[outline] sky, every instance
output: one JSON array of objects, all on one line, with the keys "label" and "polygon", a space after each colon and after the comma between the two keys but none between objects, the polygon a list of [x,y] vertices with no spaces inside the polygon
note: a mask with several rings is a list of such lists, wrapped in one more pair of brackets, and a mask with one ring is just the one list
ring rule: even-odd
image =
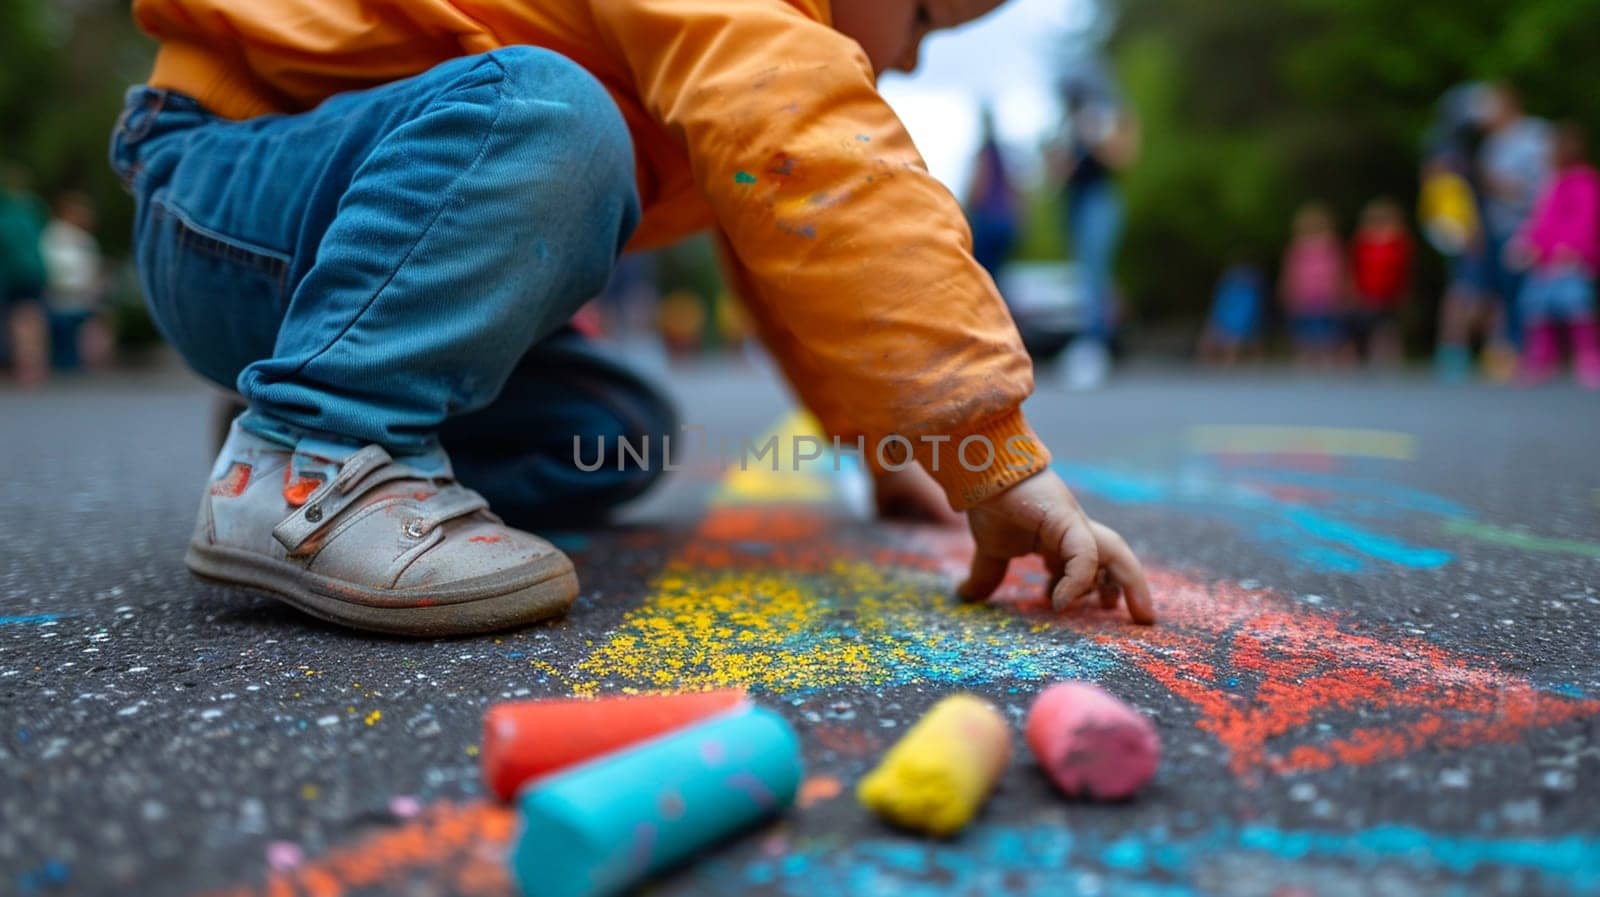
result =
[{"label": "sky", "polygon": [[1027,153],[1058,128],[1060,112],[1054,89],[1058,59],[1092,26],[1095,13],[1093,0],[1012,0],[990,15],[960,29],[934,35],[924,43],[919,70],[912,76],[891,73],[882,79],[880,90],[904,122],[935,175],[960,195],[979,139],[979,107],[985,101],[994,109],[1001,140],[1017,163],[1028,163]]}]

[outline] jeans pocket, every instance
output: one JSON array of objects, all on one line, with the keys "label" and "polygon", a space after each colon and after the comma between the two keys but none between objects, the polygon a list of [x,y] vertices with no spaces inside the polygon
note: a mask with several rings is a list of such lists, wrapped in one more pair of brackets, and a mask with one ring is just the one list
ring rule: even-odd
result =
[{"label": "jeans pocket", "polygon": [[249,364],[272,357],[276,339],[287,305],[289,258],[283,254],[228,237],[197,225],[160,192],[151,197],[148,217],[138,238],[139,267],[152,316],[169,342],[196,372],[225,388],[234,388],[240,372]]}]

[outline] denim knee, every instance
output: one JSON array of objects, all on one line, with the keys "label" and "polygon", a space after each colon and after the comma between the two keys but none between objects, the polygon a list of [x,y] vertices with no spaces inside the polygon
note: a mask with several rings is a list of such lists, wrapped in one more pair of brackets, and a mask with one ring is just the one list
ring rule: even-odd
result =
[{"label": "denim knee", "polygon": [[513,45],[486,54],[503,71],[502,98],[508,104],[500,113],[515,122],[525,120],[528,127],[520,129],[530,154],[536,154],[555,169],[574,173],[560,183],[565,196],[551,197],[552,183],[542,179],[526,185],[537,193],[528,197],[531,207],[561,210],[564,221],[554,231],[568,241],[581,242],[585,250],[572,254],[573,261],[583,260],[580,266],[585,301],[602,291],[615,261],[637,225],[641,214],[636,185],[635,159],[631,134],[613,98],[593,75],[568,58],[548,49]]}]

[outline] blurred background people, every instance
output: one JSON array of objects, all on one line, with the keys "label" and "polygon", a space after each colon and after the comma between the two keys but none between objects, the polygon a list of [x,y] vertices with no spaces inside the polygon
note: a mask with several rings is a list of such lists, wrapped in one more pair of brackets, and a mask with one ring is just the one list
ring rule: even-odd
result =
[{"label": "blurred background people", "polygon": [[[1524,225],[1549,173],[1549,123],[1525,114],[1519,93],[1508,83],[1493,84],[1486,98],[1483,116],[1486,134],[1479,152],[1478,164],[1483,186],[1483,210],[1490,278],[1502,308],[1502,331],[1495,352],[1500,355],[1520,350],[1522,343],[1522,317],[1517,308],[1524,273],[1507,261],[1507,249]],[[1496,364],[1496,371],[1505,374],[1504,364]]]},{"label": "blurred background people", "polygon": [[986,104],[980,111],[981,137],[967,194],[965,209],[972,232],[974,257],[990,275],[998,280],[1001,268],[1010,258],[1017,244],[1021,223],[1021,198],[998,141],[992,111]]},{"label": "blurred background people", "polygon": [[1414,250],[1406,225],[1406,218],[1398,203],[1388,197],[1372,200],[1365,208],[1351,245],[1351,280],[1354,290],[1354,306],[1351,317],[1351,335],[1359,352],[1373,367],[1397,366],[1403,359],[1404,351],[1400,327],[1400,316],[1410,292]]},{"label": "blurred background people", "polygon": [[87,195],[75,191],[62,194],[55,203],[53,216],[41,236],[41,249],[47,272],[45,306],[48,314],[52,365],[58,370],[99,369],[109,361],[112,348],[112,336],[102,315],[106,287],[105,267],[99,243],[94,233],[97,221],[95,208]]},{"label": "blurred background people", "polygon": [[1512,264],[1529,272],[1517,305],[1522,316],[1525,347],[1521,379],[1530,384],[1543,382],[1554,376],[1560,363],[1562,336],[1569,341],[1578,379],[1586,388],[1600,389],[1600,334],[1596,322],[1595,278],[1600,269],[1600,175],[1588,160],[1585,134],[1577,123],[1565,123],[1558,128],[1551,145],[1551,177],[1536,202],[1528,222],[1509,249]]},{"label": "blurred background people", "polygon": [[1264,312],[1264,280],[1258,267],[1246,261],[1239,261],[1227,268],[1216,285],[1208,320],[1200,341],[1198,356],[1201,362],[1226,369],[1236,366],[1242,359],[1259,357]]},{"label": "blurred background people", "polygon": [[1342,341],[1340,319],[1346,282],[1345,250],[1336,228],[1332,213],[1320,201],[1303,205],[1294,218],[1292,239],[1285,251],[1280,270],[1279,296],[1292,341],[1295,361],[1299,366],[1331,367],[1335,361]]},{"label": "blurred background people", "polygon": [[42,299],[46,285],[47,274],[41,250],[41,239],[48,215],[43,203],[31,192],[27,173],[17,166],[0,170],[0,315],[4,316],[13,376],[24,385],[37,385],[47,377],[49,365],[48,326]]}]

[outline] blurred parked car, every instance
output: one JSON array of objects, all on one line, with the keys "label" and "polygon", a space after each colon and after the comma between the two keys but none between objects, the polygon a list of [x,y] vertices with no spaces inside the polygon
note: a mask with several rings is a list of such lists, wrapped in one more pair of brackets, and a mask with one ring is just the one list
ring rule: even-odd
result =
[{"label": "blurred parked car", "polygon": [[1076,336],[1087,331],[1090,325],[1090,311],[1080,275],[1075,265],[1065,262],[1015,262],[1002,269],[998,284],[1021,334],[1026,349],[1036,362],[1043,363],[1053,361]]}]

